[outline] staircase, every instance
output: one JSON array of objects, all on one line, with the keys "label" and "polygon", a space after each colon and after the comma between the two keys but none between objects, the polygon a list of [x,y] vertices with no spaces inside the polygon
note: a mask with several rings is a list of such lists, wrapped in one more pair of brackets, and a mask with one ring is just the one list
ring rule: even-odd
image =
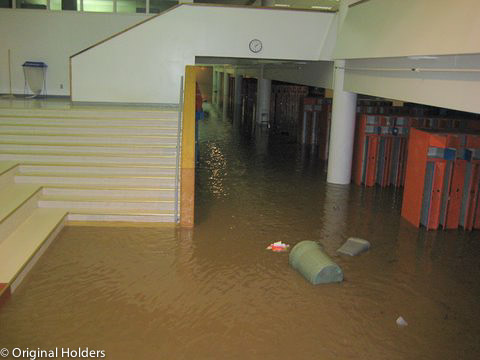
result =
[{"label": "staircase", "polygon": [[60,230],[65,222],[99,222],[176,223],[178,214],[177,175],[177,139],[179,114],[177,110],[141,110],[129,108],[114,109],[110,108],[48,109],[22,109],[0,108],[0,300],[13,290],[49,243]]}]

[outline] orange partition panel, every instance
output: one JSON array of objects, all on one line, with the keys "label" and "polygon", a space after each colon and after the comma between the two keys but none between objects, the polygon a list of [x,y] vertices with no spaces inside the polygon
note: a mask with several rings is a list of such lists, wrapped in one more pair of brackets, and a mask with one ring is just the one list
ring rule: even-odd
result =
[{"label": "orange partition panel", "polygon": [[446,161],[435,161],[435,165],[433,183],[431,196],[430,207],[428,217],[428,221],[427,230],[437,230],[440,222],[441,206],[446,165]]},{"label": "orange partition panel", "polygon": [[368,135],[369,140],[367,152],[367,162],[365,178],[365,186],[371,187],[375,185],[376,170],[377,164],[377,160],[379,140],[379,135]]},{"label": "orange partition panel", "polygon": [[405,186],[403,198],[401,215],[414,226],[419,227],[422,205],[422,197],[426,170],[426,166],[429,143],[428,144],[429,134],[420,130],[415,129],[411,129],[408,145],[408,152],[405,181]]},{"label": "orange partition panel", "polygon": [[462,203],[463,190],[465,175],[466,173],[467,161],[463,160],[456,160],[453,165],[453,171],[449,195],[449,200],[447,208],[447,213],[445,225],[445,229],[456,229],[459,225],[461,205]]},{"label": "orange partition panel", "polygon": [[480,174],[480,162],[475,162],[472,166],[472,180],[471,178],[469,189],[465,189],[468,193],[467,211],[466,213],[464,229],[467,230],[471,230],[474,226],[476,216],[476,212],[479,212],[478,205],[479,192]]}]

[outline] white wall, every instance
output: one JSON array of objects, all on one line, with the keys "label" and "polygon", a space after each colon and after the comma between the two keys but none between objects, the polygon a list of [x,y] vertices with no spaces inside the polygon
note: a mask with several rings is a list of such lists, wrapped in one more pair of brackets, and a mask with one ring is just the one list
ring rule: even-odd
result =
[{"label": "white wall", "polygon": [[278,66],[269,66],[265,68],[264,77],[268,79],[298,84],[331,89],[333,88],[333,62],[322,61],[312,63],[293,65],[287,65],[282,67]]},{"label": "white wall", "polygon": [[480,102],[477,97],[480,92],[480,55],[443,56],[429,60],[412,60],[405,58],[379,59],[351,60],[347,61],[344,86],[345,90],[357,93],[419,103],[470,112],[480,113]]},{"label": "white wall", "polygon": [[[333,62],[325,61],[320,61],[318,62],[311,62],[303,64],[294,64],[270,65],[266,64],[264,67],[263,77],[266,79],[281,81],[296,84],[333,89]],[[248,67],[236,66],[237,74],[244,76],[259,78],[261,75],[260,67]],[[235,73],[233,67],[226,70],[233,76]]]},{"label": "white wall", "polygon": [[[12,61],[12,84],[13,92],[23,94],[24,90],[24,77],[21,65],[27,60],[36,61],[43,61],[48,64],[47,77],[48,95],[69,95],[69,57],[84,48],[133,24],[145,19],[145,15],[102,14],[67,11],[60,12],[41,10],[13,9],[0,9],[0,93],[9,93],[8,66],[8,49],[11,49]],[[63,90],[59,85],[63,83]]]},{"label": "white wall", "polygon": [[418,55],[436,55],[480,53],[480,23],[479,19],[480,9],[480,0],[371,0],[350,8],[341,29],[334,55],[335,59],[373,58],[380,57],[392,57]]},{"label": "white wall", "polygon": [[[333,49],[332,40],[336,33],[330,29],[335,25],[335,14],[329,13],[208,6],[182,5],[110,40],[72,58],[72,100],[77,101],[132,102],[151,103],[178,103],[179,81],[186,65],[195,63],[195,56],[204,56],[273,59],[300,60],[329,60]],[[258,54],[253,54],[248,47],[250,39],[259,38],[263,43],[263,50]]]}]

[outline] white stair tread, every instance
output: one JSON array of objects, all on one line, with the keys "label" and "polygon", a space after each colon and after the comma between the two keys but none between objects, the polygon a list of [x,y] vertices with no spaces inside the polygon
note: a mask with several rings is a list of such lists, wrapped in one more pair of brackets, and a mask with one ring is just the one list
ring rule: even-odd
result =
[{"label": "white stair tread", "polygon": [[150,164],[143,166],[140,164],[135,164],[131,166],[120,166],[117,164],[110,164],[103,166],[100,164],[68,164],[62,165],[61,163],[55,164],[23,164],[18,167],[17,173],[20,174],[26,173],[31,174],[43,173],[56,174],[60,173],[85,174],[85,173],[92,174],[126,175],[147,176],[152,176],[174,175],[176,171],[174,166],[165,166]]},{"label": "white stair tread", "polygon": [[24,172],[15,176],[17,177],[24,177],[28,176],[35,177],[53,177],[57,178],[61,177],[70,178],[105,178],[128,179],[173,179],[176,177],[172,175],[149,176],[141,175],[141,176],[125,174],[120,175],[100,174],[96,173],[92,174],[78,173],[46,173],[36,172],[32,173]]},{"label": "white stair tread", "polygon": [[70,114],[77,112],[96,112],[100,113],[107,112],[116,112],[124,114],[130,112],[154,113],[173,112],[178,111],[178,104],[141,104],[119,103],[73,103],[61,101],[57,102],[53,100],[42,104],[42,107],[38,107],[37,104],[30,102],[26,102],[22,99],[15,99],[15,101],[0,104],[0,110],[2,113],[6,111],[15,111],[15,113],[23,111],[27,112],[32,110],[36,113],[45,112],[66,112]]},{"label": "white stair tread", "polygon": [[0,175],[11,169],[17,165],[19,164],[17,162],[7,161],[0,161]]},{"label": "white stair tread", "polygon": [[60,223],[66,214],[66,211],[62,209],[36,209],[29,218],[28,218],[7,238],[0,244],[0,283],[11,283],[22,268],[27,264],[30,259],[54,230]]},{"label": "white stair tread", "polygon": [[[21,168],[22,167],[31,167],[29,166],[37,167],[41,166],[62,167],[89,168],[87,167],[100,168],[139,168],[162,169],[173,169],[176,167],[173,165],[166,165],[146,164],[142,164],[134,163],[130,164],[126,163],[114,164],[85,163],[58,162],[35,162],[23,161],[19,164]],[[16,165],[19,163],[12,162],[12,164]],[[0,172],[1,175],[1,169]]]},{"label": "white stair tread", "polygon": [[178,111],[174,110],[160,110],[156,111],[136,110],[131,110],[127,109],[121,111],[99,110],[95,109],[89,110],[65,109],[59,110],[49,110],[37,108],[33,109],[7,109],[0,107],[0,117],[8,118],[9,117],[35,118],[52,119],[89,119],[112,120],[138,120],[136,119],[145,120],[166,120],[178,118]]},{"label": "white stair tread", "polygon": [[25,134],[48,135],[89,135],[97,136],[114,135],[123,135],[139,136],[144,135],[157,136],[176,135],[179,127],[172,127],[168,128],[160,127],[156,128],[152,127],[138,127],[134,128],[122,127],[75,127],[71,126],[55,127],[56,126],[44,127],[35,125],[29,126],[20,126],[4,124],[0,124],[0,133],[5,134]]},{"label": "white stair tread", "polygon": [[[73,136],[77,138],[104,138],[106,134],[81,134],[83,133],[73,135],[70,133],[61,134],[63,133],[50,133],[40,134],[34,130],[30,132],[26,131],[16,133],[11,131],[4,133],[0,131],[0,135],[11,135],[30,136],[55,137],[63,137],[61,136],[69,137]],[[135,138],[146,139],[151,138],[164,139],[162,138],[176,139],[178,136],[171,134],[153,135],[141,134],[108,134],[108,137],[119,138]]]},{"label": "white stair tread", "polygon": [[126,154],[125,156],[111,155],[106,155],[96,156],[92,153],[78,154],[74,155],[58,154],[53,153],[49,154],[27,153],[7,153],[0,151],[0,161],[15,161],[21,164],[26,163],[32,164],[45,163],[49,163],[53,164],[58,163],[85,164],[95,164],[99,166],[106,165],[118,166],[134,164],[143,165],[166,166],[173,166],[176,162],[176,157],[170,157],[166,156],[162,157],[156,157],[140,155],[141,156],[134,156],[130,154]]},{"label": "white stair tread", "polygon": [[174,126],[178,124],[178,118],[160,118],[156,119],[152,118],[141,118],[137,119],[133,118],[125,118],[121,119],[115,118],[86,118],[72,117],[68,118],[62,117],[14,116],[0,116],[0,123],[14,125],[45,125],[60,126],[64,125],[83,126],[98,126],[99,122],[104,125],[108,124],[112,126]]},{"label": "white stair tread", "polygon": [[97,214],[120,215],[143,216],[156,216],[173,215],[175,211],[171,210],[132,210],[110,209],[87,209],[79,208],[81,209],[73,208],[69,208],[68,211],[69,214],[93,214],[91,215]]},{"label": "white stair tread", "polygon": [[5,145],[10,145],[33,146],[41,146],[50,147],[54,148],[55,146],[74,147],[90,147],[113,148],[119,147],[126,148],[161,148],[159,149],[168,148],[176,148],[176,145],[168,144],[133,144],[111,143],[107,144],[103,143],[81,143],[57,142],[53,143],[49,142],[36,142],[14,141],[0,141],[0,144]]},{"label": "white stair tread", "polygon": [[[174,114],[178,115],[178,111],[170,111],[152,112],[150,113],[142,111],[145,115],[149,115],[148,117],[140,116],[132,116],[128,117],[128,109],[126,112],[122,111],[117,114],[113,113],[109,114],[110,116],[97,116],[96,112],[92,113],[90,117],[74,111],[70,111],[66,113],[63,111],[60,113],[52,112],[48,114],[43,113],[34,108],[34,111],[28,112],[23,114],[18,111],[8,112],[1,108],[0,109],[0,118],[35,118],[58,119],[84,119],[89,120],[89,119],[112,120],[135,120],[139,119],[144,120],[158,120],[174,118]],[[121,117],[117,116],[118,114],[125,115]],[[97,113],[101,115],[101,111]]]},{"label": "white stair tread", "polygon": [[146,158],[175,158],[175,155],[163,155],[141,154],[129,154],[129,157],[125,154],[119,153],[87,153],[89,152],[81,153],[62,153],[54,150],[53,148],[51,151],[43,150],[34,151],[28,150],[25,151],[21,150],[8,151],[0,150],[0,154],[6,154],[35,155],[70,156],[83,156],[98,157],[102,156],[115,157],[119,157],[123,158],[127,157]]},{"label": "white stair tread", "polygon": [[46,189],[67,189],[90,190],[128,190],[151,191],[172,191],[173,193],[174,188],[150,187],[146,187],[142,186],[137,188],[129,186],[122,186],[96,185],[92,185],[84,184],[80,185],[72,184],[57,184],[53,185],[44,185],[43,188]]},{"label": "white stair tread", "polygon": [[0,223],[12,213],[21,205],[37,192],[41,187],[37,185],[25,184],[11,184],[0,189]]},{"label": "white stair tread", "polygon": [[74,124],[69,124],[63,123],[59,124],[55,124],[35,123],[36,122],[28,123],[19,123],[15,124],[1,123],[0,121],[0,129],[3,127],[9,127],[28,128],[32,127],[39,128],[47,128],[45,129],[54,128],[75,128],[82,129],[86,128],[91,129],[113,128],[130,129],[152,129],[152,130],[156,129],[160,130],[175,129],[173,130],[179,129],[177,125],[158,124],[154,124],[142,126],[138,125],[121,125],[115,126],[103,124],[103,125]]},{"label": "white stair tread", "polygon": [[146,198],[122,198],[106,196],[74,196],[52,195],[43,195],[40,201],[54,201],[77,202],[79,201],[84,202],[118,202],[151,203],[158,203],[162,202],[169,203],[173,203],[174,201],[173,197]]}]

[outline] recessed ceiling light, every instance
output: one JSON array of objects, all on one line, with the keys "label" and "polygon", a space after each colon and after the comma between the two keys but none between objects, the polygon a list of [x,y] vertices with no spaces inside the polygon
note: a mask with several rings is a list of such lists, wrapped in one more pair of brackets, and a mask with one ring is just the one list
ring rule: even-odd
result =
[{"label": "recessed ceiling light", "polygon": [[415,60],[431,60],[438,59],[438,57],[436,56],[409,56],[408,59]]},{"label": "recessed ceiling light", "polygon": [[319,9],[326,10],[330,10],[333,8],[329,6],[311,6],[312,9]]}]

